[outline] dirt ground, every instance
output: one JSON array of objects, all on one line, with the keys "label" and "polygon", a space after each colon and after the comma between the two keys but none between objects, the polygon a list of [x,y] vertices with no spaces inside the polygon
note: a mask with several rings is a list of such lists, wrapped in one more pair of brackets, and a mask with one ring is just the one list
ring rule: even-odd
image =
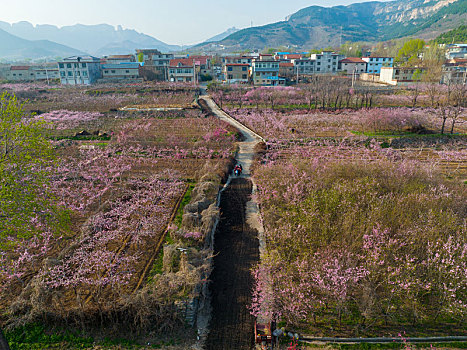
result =
[{"label": "dirt ground", "polygon": [[233,180],[222,196],[221,205],[222,216],[215,238],[215,250],[214,269],[211,276],[212,314],[210,329],[205,348],[206,350],[221,349],[249,350],[253,348],[254,338],[254,317],[250,314],[248,307],[251,302],[251,294],[253,283],[253,278],[250,271],[259,261],[259,244],[256,230],[250,228],[246,222],[245,208],[246,204],[250,199],[252,188],[251,182],[243,178],[233,179]]}]

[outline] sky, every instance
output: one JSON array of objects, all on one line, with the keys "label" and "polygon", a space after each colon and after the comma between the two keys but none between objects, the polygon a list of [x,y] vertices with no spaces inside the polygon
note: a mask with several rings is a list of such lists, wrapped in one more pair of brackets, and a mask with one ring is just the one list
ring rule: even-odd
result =
[{"label": "sky", "polygon": [[241,29],[246,27],[263,25],[282,20],[288,15],[292,14],[302,8],[313,5],[327,6],[346,5],[357,2],[364,2],[365,0],[192,0],[83,0],[76,1],[67,0],[0,0],[0,21],[12,23],[20,21],[27,21],[35,24],[51,24],[59,26],[72,25],[77,23],[86,24],[98,24],[105,23],[116,26],[120,24],[123,28],[132,29],[152,36],[169,44],[187,45],[199,43],[232,27]]}]

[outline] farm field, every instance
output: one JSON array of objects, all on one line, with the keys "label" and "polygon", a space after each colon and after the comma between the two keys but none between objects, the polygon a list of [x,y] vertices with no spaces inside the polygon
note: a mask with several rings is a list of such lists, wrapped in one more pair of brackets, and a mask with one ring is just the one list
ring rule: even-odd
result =
[{"label": "farm field", "polygon": [[[30,225],[35,235],[10,237],[9,242],[2,241],[0,277],[0,302],[2,323],[13,328],[37,331],[33,324],[46,326],[45,333],[66,331],[75,334],[83,334],[83,339],[104,340],[103,333],[110,339],[122,338],[143,340],[156,344],[178,344],[195,339],[194,331],[185,331],[185,322],[177,310],[195,295],[195,288],[209,267],[204,261],[203,232],[191,231],[182,224],[183,208],[194,195],[193,189],[203,177],[215,189],[229,169],[235,149],[235,142],[238,136],[235,129],[213,117],[205,115],[191,104],[196,98],[196,91],[192,87],[174,86],[112,87],[112,92],[99,94],[79,88],[52,88],[12,84],[1,88],[18,95],[19,103],[24,103],[26,119],[44,122],[54,158],[43,170],[47,178],[42,189],[60,210],[59,229],[48,229],[39,215]],[[12,339],[24,341],[20,331],[6,334]],[[139,105],[139,110],[119,111],[119,107]],[[183,257],[176,248],[181,246],[191,249]],[[178,107],[182,110],[152,110],[156,107]]]},{"label": "farm field", "polygon": [[352,108],[338,108],[339,103],[314,105],[323,98],[317,90],[307,104],[307,91],[294,88],[271,89],[261,88],[256,90],[234,87],[229,90],[214,91],[213,95],[230,115],[266,139],[266,143],[259,153],[253,177],[258,186],[257,198],[263,219],[267,252],[254,272],[256,282],[253,296],[252,313],[257,317],[276,320],[285,327],[313,337],[348,337],[395,336],[404,331],[406,336],[467,335],[465,324],[467,294],[467,235],[466,224],[467,136],[465,107],[451,119],[443,117],[443,111],[430,108],[428,95],[418,99],[419,107],[409,107],[410,93],[371,96],[373,108],[359,108],[362,103],[348,103]]},{"label": "farm field", "polygon": [[[255,318],[275,320],[278,325],[310,337],[435,336],[467,336],[466,320],[467,312],[467,116],[465,107],[455,106],[425,90],[380,91],[368,89],[351,89],[346,84],[323,80],[304,86],[280,88],[211,87],[209,92],[226,113],[264,138],[265,143],[256,148],[251,178],[258,190],[252,194],[249,180],[234,180],[222,196],[220,208],[216,206],[217,195],[231,169],[241,136],[239,131],[195,103],[199,90],[179,84],[110,85],[76,89],[34,84],[1,84],[0,90],[15,93],[25,112],[24,123],[39,123],[45,130],[48,160],[31,164],[36,177],[13,166],[18,188],[29,181],[35,194],[40,194],[37,206],[23,209],[29,215],[1,225],[0,229],[11,234],[0,241],[0,321],[14,349],[33,348],[156,348],[177,349],[192,348],[197,336],[192,313],[207,287],[212,295],[212,320],[230,320],[211,327],[204,346],[215,349],[221,338],[225,348],[248,348],[254,333],[247,333]],[[256,229],[250,229],[243,212],[251,199],[259,204],[264,233],[259,244]],[[219,221],[219,229],[211,251],[210,236]],[[43,211],[44,203],[52,203],[52,207]],[[258,246],[263,248],[258,265]],[[225,306],[229,297],[239,297]],[[431,107],[435,98],[439,108]]]}]

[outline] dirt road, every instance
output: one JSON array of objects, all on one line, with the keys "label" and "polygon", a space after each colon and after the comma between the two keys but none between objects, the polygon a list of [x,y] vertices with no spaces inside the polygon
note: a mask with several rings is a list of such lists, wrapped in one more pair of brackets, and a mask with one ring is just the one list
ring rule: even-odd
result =
[{"label": "dirt road", "polygon": [[256,230],[252,229],[246,222],[246,205],[250,198],[253,184],[248,180],[243,178],[233,179],[233,180],[222,196],[221,203],[222,216],[215,238],[215,249],[214,270],[211,276],[212,315],[209,334],[206,343],[205,349],[209,350],[220,349],[250,350],[253,346],[254,317],[249,314],[248,306],[251,302],[251,292],[253,280],[250,270],[259,262],[259,244]]},{"label": "dirt road", "polygon": [[222,194],[220,203],[221,213],[221,219],[215,235],[214,243],[215,259],[210,288],[212,312],[209,324],[209,332],[204,346],[206,350],[220,349],[251,350],[254,345],[254,317],[250,315],[248,307],[251,303],[253,282],[251,270],[259,261],[260,255],[260,248],[259,233],[263,230],[258,216],[259,210],[257,204],[251,201],[251,194],[255,187],[250,177],[250,167],[253,161],[255,146],[260,142],[265,140],[232,118],[219,108],[209,96],[201,96],[209,110],[220,119],[236,127],[243,135],[243,141],[239,143],[239,149],[236,159],[243,167],[243,175],[239,178],[231,178],[230,184]]}]

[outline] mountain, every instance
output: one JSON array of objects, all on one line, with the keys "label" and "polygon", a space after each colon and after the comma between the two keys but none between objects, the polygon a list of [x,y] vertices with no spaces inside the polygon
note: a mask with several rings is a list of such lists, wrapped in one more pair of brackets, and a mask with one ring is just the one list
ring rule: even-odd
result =
[{"label": "mountain", "polygon": [[20,38],[0,29],[0,58],[8,60],[22,60],[26,58],[30,59],[49,58],[62,57],[83,54],[81,51],[53,42],[46,40],[35,40],[33,41]]},{"label": "mountain", "polygon": [[[120,25],[116,28],[108,24],[90,25],[86,25],[78,24],[70,26],[65,26],[60,28],[52,25],[38,25],[34,26],[28,22],[24,21],[12,24],[4,22],[0,22],[0,28],[18,37],[29,40],[50,40],[60,44],[76,48],[94,55],[133,53],[136,48],[155,48],[161,51],[166,52],[180,50],[180,47],[176,45],[169,45],[148,35],[140,33],[131,29],[123,29]],[[106,49],[112,50],[108,53]]]},{"label": "mountain", "polygon": [[456,27],[467,22],[467,0],[398,0],[386,2],[373,1],[343,6],[328,7],[312,6],[303,9],[289,16],[288,20],[274,23],[265,26],[243,29],[215,43],[211,43],[195,47],[199,50],[217,47],[228,50],[262,49],[266,47],[278,47],[283,46],[298,49],[309,49],[336,46],[347,41],[381,41],[408,36],[419,36],[425,39],[433,39],[442,32]]},{"label": "mountain", "polygon": [[448,32],[441,34],[436,40],[437,43],[442,44],[454,44],[467,43],[467,25],[463,25],[459,27]]},{"label": "mountain", "polygon": [[224,39],[230,35],[239,31],[240,29],[235,28],[237,27],[234,27],[227,29],[225,32],[221,33],[206,40],[204,43],[207,43],[219,41]]}]

